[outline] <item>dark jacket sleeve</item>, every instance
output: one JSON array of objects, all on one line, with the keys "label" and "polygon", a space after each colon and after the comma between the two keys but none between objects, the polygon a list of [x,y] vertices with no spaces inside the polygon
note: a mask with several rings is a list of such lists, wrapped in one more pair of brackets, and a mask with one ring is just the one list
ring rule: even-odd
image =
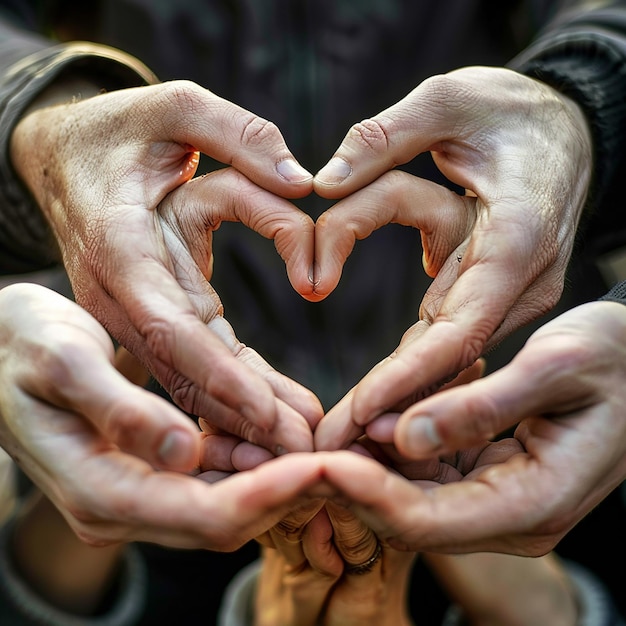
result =
[{"label": "dark jacket sleeve", "polygon": [[533,43],[508,64],[510,68],[547,83],[578,102],[585,112],[592,132],[594,147],[594,174],[588,202],[591,209],[599,205],[603,198],[618,166],[623,162],[626,148],[626,1],[607,1],[595,3],[582,1],[564,3],[565,7],[536,38]]},{"label": "dark jacket sleeve", "polygon": [[619,302],[626,305],[626,281],[622,282],[618,283],[605,295],[598,299],[600,300],[605,301],[610,301]]},{"label": "dark jacket sleeve", "polygon": [[[3,8],[6,3],[0,3],[0,274],[13,274],[43,269],[58,263],[58,252],[44,217],[16,175],[9,158],[9,142],[12,131],[27,105],[51,82],[65,73],[87,76],[105,91],[154,83],[158,80],[147,67],[130,55],[109,47],[86,42],[58,43],[28,30],[27,12],[19,16]],[[22,6],[27,7],[29,3],[25,2]]]}]

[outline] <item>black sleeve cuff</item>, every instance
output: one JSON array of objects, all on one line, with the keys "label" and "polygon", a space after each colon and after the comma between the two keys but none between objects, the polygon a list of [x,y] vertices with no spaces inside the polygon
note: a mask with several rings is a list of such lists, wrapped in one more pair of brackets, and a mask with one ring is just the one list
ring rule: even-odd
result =
[{"label": "black sleeve cuff", "polygon": [[549,40],[549,44],[541,40],[510,62],[509,67],[548,84],[576,101],[585,112],[592,134],[594,150],[594,172],[588,200],[588,208],[593,211],[600,203],[618,164],[624,158],[626,130],[626,50],[612,41],[612,36],[604,38],[596,33],[565,32]]},{"label": "black sleeve cuff", "polygon": [[626,281],[617,284],[605,295],[598,299],[604,301],[612,301],[619,302],[626,305]]},{"label": "black sleeve cuff", "polygon": [[10,162],[9,153],[9,144],[12,131],[29,103],[46,87],[65,72],[87,76],[104,90],[111,90],[157,83],[158,79],[147,67],[130,55],[106,46],[84,42],[74,42],[43,49],[14,64],[0,80],[0,274],[14,274],[39,270],[59,263],[58,250],[44,217],[36,204],[17,176]]}]

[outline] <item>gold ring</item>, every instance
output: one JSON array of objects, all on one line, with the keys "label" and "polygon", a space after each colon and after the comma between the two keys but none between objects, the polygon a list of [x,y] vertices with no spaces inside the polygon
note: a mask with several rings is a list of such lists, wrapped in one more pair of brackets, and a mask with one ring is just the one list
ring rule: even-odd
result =
[{"label": "gold ring", "polygon": [[344,570],[346,574],[357,575],[365,574],[372,570],[374,566],[381,557],[382,555],[382,547],[379,541],[377,542],[375,550],[372,556],[364,562],[356,565],[346,564]]}]

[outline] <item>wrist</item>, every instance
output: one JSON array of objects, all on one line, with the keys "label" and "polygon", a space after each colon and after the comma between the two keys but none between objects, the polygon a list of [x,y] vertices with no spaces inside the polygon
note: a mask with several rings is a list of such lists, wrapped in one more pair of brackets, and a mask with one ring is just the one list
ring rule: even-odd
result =
[{"label": "wrist", "polygon": [[[73,42],[44,49],[22,59],[7,71],[0,79],[3,88],[0,100],[0,156],[0,185],[0,203],[3,207],[0,217],[0,272],[10,274],[34,271],[47,268],[60,263],[59,250],[45,217],[18,176],[10,158],[10,145],[17,123],[23,119],[27,109],[54,102],[57,97],[66,98],[73,92],[83,98],[92,93],[95,85],[97,89],[112,90],[157,83],[158,79],[149,69],[132,56],[109,47],[86,42]],[[70,85],[75,79],[82,84]],[[54,90],[47,91],[54,83]]]},{"label": "wrist", "polygon": [[58,77],[36,96],[25,110],[21,118],[22,119],[33,112],[39,109],[60,104],[68,104],[80,100],[95,96],[103,92],[103,89],[94,81],[87,76],[83,76],[78,73],[72,73],[68,72],[63,74]]}]

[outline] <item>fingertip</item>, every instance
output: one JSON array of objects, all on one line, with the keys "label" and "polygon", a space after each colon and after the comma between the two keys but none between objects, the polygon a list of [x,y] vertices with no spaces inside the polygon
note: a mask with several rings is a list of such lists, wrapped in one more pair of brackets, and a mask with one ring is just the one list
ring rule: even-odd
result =
[{"label": "fingertip", "polygon": [[231,454],[231,461],[234,468],[238,471],[246,471],[254,468],[268,461],[274,457],[270,451],[262,447],[244,441],[235,446]]},{"label": "fingertip", "polygon": [[[301,295],[306,299],[313,302],[321,301],[330,295],[338,285],[341,278],[343,268],[343,264],[347,255],[339,262],[333,255],[338,251],[333,242],[324,241],[324,235],[320,235],[321,222],[316,223],[316,257],[313,263],[309,266],[306,277],[306,286],[304,291]],[[331,254],[326,251],[329,246],[331,250]]]},{"label": "fingertip", "polygon": [[188,432],[181,429],[171,429],[165,435],[161,441],[157,453],[157,457],[162,467],[175,471],[188,471],[194,468],[197,464],[199,456],[200,443],[199,439],[194,437]]},{"label": "fingertip", "polygon": [[274,431],[269,433],[269,438],[261,444],[276,456],[281,456],[291,453],[297,453],[301,452],[308,453],[314,451],[314,447],[312,427],[307,423],[305,418],[290,407],[284,407],[288,410],[283,410],[277,423],[277,427]]},{"label": "fingertip", "polygon": [[293,263],[287,263],[287,272],[290,283],[296,292],[304,299],[311,302],[319,302],[328,296],[331,290],[324,289],[320,291],[319,285],[320,281],[319,276],[320,271],[318,263],[312,263],[307,267],[297,266]]},{"label": "fingertip", "polygon": [[358,385],[354,397],[352,413],[352,419],[355,424],[363,428],[364,428],[384,411],[384,407],[375,402],[373,402],[369,394],[365,395],[361,392],[359,394]]},{"label": "fingertip", "polygon": [[294,408],[296,408],[304,418],[311,429],[313,431],[319,423],[324,418],[324,409],[320,400],[311,390],[304,388],[302,402],[298,402]]},{"label": "fingertip", "polygon": [[325,265],[316,264],[315,268],[315,272],[312,278],[313,294],[317,301],[321,301],[330,295],[335,289],[339,283],[342,272],[342,266],[337,267]]},{"label": "fingertip", "polygon": [[302,289],[298,291],[303,298],[311,302],[320,302],[330,295],[338,285],[341,273],[341,269],[337,272],[322,271],[322,264],[315,262],[308,270],[306,282],[301,283]]},{"label": "fingertip", "polygon": [[422,257],[422,262],[423,268],[426,274],[431,278],[436,278],[438,272],[432,266],[430,263],[429,252],[425,245]]},{"label": "fingertip", "polygon": [[295,159],[289,157],[281,160],[276,164],[276,171],[283,179],[290,183],[302,184],[313,180],[313,175],[298,163]]},{"label": "fingertip", "polygon": [[335,289],[339,281],[334,279],[330,280],[322,280],[319,276],[319,270],[315,269],[310,269],[305,278],[301,276],[297,278],[290,277],[291,285],[300,296],[309,302],[320,302],[329,296]]},{"label": "fingertip", "polygon": [[293,157],[287,157],[278,161],[275,166],[276,172],[281,180],[289,184],[291,188],[289,192],[285,197],[296,198],[302,198],[309,194],[313,191],[313,182],[314,178],[312,174],[298,163]]},{"label": "fingertip", "polygon": [[321,301],[325,299],[329,294],[321,294],[317,293],[315,289],[311,288],[304,291],[299,291],[300,295],[308,302],[316,303]]},{"label": "fingertip", "polygon": [[200,152],[192,146],[189,145],[185,147],[188,151],[184,157],[182,166],[179,172],[179,176],[182,182],[190,181],[195,175],[198,169],[200,161]]},{"label": "fingertip", "polygon": [[442,439],[437,430],[435,421],[430,416],[424,415],[416,415],[406,419],[400,419],[394,433],[394,441],[397,447],[402,453],[410,458],[417,459],[428,457],[438,453],[441,449],[443,444]]},{"label": "fingertip", "polygon": [[[334,156],[330,160],[315,176],[314,181],[314,188],[316,192],[323,197],[333,197],[333,191],[344,182],[352,175],[353,169],[349,161],[342,157]],[[322,192],[324,192],[331,195],[326,195]]]},{"label": "fingertip", "polygon": [[315,451],[335,451],[343,449],[363,434],[363,428],[357,426],[351,421],[338,421],[334,422],[329,419],[327,414],[319,423],[313,435],[314,447]]},{"label": "fingertip", "polygon": [[366,426],[365,432],[370,440],[380,443],[393,443],[395,430],[399,417],[399,413],[388,413],[380,416],[375,419]]}]

